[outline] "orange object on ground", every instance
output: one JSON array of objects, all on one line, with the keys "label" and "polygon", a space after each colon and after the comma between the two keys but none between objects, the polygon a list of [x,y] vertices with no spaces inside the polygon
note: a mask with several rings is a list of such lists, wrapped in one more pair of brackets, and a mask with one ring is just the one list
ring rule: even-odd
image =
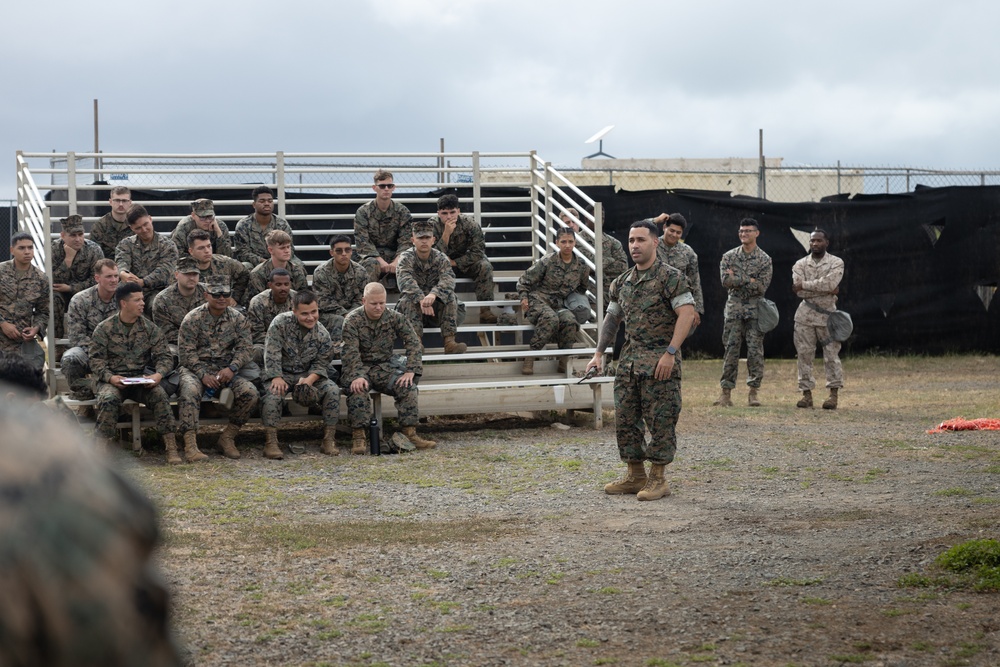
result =
[{"label": "orange object on ground", "polygon": [[948,431],[989,430],[1000,430],[1000,419],[982,418],[967,420],[961,416],[941,423],[936,428],[928,430],[927,433],[940,433]]}]

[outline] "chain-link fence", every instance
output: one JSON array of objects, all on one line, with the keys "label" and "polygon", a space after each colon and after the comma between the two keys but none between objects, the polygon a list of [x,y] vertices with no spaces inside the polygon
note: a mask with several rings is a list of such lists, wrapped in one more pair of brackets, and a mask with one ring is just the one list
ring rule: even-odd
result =
[{"label": "chain-link fence", "polygon": [[903,167],[844,166],[838,165],[826,167],[806,166],[772,166],[751,170],[691,170],[681,169],[659,170],[618,168],[614,169],[579,169],[559,167],[559,171],[578,186],[603,185],[630,191],[661,190],[703,190],[727,192],[737,195],[758,197],[777,202],[796,202],[819,201],[825,197],[862,194],[899,194],[911,192],[919,186],[934,187],[1000,185],[1000,171],[939,170]]}]

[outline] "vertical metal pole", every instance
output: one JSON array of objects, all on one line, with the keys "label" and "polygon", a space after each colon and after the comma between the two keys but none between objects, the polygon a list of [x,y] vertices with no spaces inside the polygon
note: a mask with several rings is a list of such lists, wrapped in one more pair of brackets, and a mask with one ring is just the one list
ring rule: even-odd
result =
[{"label": "vertical metal pole", "polygon": [[837,162],[837,195],[842,194],[841,179],[841,162],[839,159]]},{"label": "vertical metal pole", "polygon": [[18,150],[15,155],[16,167],[16,183],[17,205],[17,223],[19,228],[23,223],[23,210],[25,209],[24,196],[25,185],[27,180],[26,176],[22,172],[22,163],[24,160],[22,151]]},{"label": "vertical metal pole", "polygon": [[906,170],[906,192],[908,193],[910,190],[910,170],[908,167]]},{"label": "vertical metal pole", "polygon": [[445,161],[445,138],[439,138],[439,155],[437,159],[438,168],[441,169],[438,176],[439,183],[443,185],[446,181],[446,172],[444,171]]},{"label": "vertical metal pole", "polygon": [[94,129],[94,151],[95,155],[94,162],[95,167],[98,171],[94,180],[98,181],[102,180],[101,168],[101,161],[98,155],[100,151],[99,144],[99,122],[98,99],[94,98],[93,103]]},{"label": "vertical metal pole", "polygon": [[473,180],[473,195],[474,217],[477,223],[482,227],[482,210],[481,187],[480,160],[480,155],[478,151],[473,151],[472,156]]},{"label": "vertical metal pole", "polygon": [[536,163],[536,153],[533,149],[529,154],[529,168],[530,182],[529,186],[530,206],[530,220],[529,220],[531,248],[531,261],[534,262],[538,257],[535,247],[535,241],[537,229],[537,219],[539,214],[539,210],[536,189],[537,184]]},{"label": "vertical metal pole", "polygon": [[276,154],[275,184],[278,191],[278,215],[282,217],[286,216],[287,207],[286,203],[285,174],[285,170],[284,155],[283,151],[278,151]]},{"label": "vertical metal pole", "polygon": [[67,152],[67,169],[68,187],[69,215],[75,215],[77,211],[76,172],[76,163],[75,152]]},{"label": "vertical metal pole", "polygon": [[548,254],[553,240],[553,230],[551,222],[552,208],[551,166],[551,162],[545,162],[544,167],[545,189],[545,212],[544,216],[545,232],[545,239],[543,255]]},{"label": "vertical metal pole", "polygon": [[[55,319],[54,311],[55,303],[54,290],[48,289],[49,307],[49,317],[44,338],[47,358],[47,367],[46,378],[48,385],[49,398],[53,398],[55,394],[56,384],[54,365],[56,350],[56,340],[54,323]],[[52,257],[51,219],[49,207],[45,206],[42,211],[43,215],[42,226],[43,230],[44,264],[43,270],[46,276],[53,276]],[[40,202],[41,206],[45,204]]]},{"label": "vertical metal pole", "polygon": [[985,173],[981,173],[980,176],[980,184],[981,186],[985,186]]},{"label": "vertical metal pole", "polygon": [[765,181],[765,174],[764,170],[765,168],[763,146],[763,130],[759,128],[759,162],[758,185],[757,192],[758,198],[764,199],[766,194]]}]

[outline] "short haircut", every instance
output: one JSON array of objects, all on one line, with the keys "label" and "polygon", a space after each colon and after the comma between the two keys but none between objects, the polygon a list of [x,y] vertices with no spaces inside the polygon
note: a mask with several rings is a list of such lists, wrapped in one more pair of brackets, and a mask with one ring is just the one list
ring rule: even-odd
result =
[{"label": "short haircut", "polygon": [[303,290],[296,293],[293,299],[293,309],[297,308],[298,306],[311,304],[317,302],[317,298],[313,292],[309,290]]},{"label": "short haircut", "polygon": [[386,295],[386,291],[384,286],[379,282],[370,282],[366,284],[362,295],[366,298],[374,294],[379,294]]},{"label": "short haircut", "polygon": [[749,217],[741,219],[739,223],[739,227],[753,227],[759,231],[759,226],[758,222],[754,219]]},{"label": "short haircut", "polygon": [[211,242],[211,235],[203,229],[197,228],[188,233],[187,238],[187,247],[190,249],[196,241],[207,241]]},{"label": "short haircut", "polygon": [[267,246],[272,247],[288,244],[291,244],[292,240],[288,233],[280,229],[276,229],[268,233],[265,239]]},{"label": "short haircut", "polygon": [[129,188],[125,186],[116,186],[110,190],[110,194],[113,198],[114,195],[127,195],[132,196]]},{"label": "short haircut", "polygon": [[291,281],[291,273],[287,269],[281,268],[276,268],[271,271],[268,277],[268,283],[272,283],[276,277],[280,277],[284,276],[289,278]]},{"label": "short haircut", "polygon": [[43,399],[47,396],[47,387],[42,369],[34,367],[18,354],[6,354],[0,353],[0,382],[5,382],[19,389],[29,392],[32,396]]},{"label": "short haircut", "polygon": [[384,180],[394,179],[393,174],[387,170],[382,169],[378,169],[374,175],[374,182],[377,183]]},{"label": "short haircut", "polygon": [[123,282],[117,286],[114,297],[117,305],[121,308],[121,302],[129,298],[130,295],[134,293],[142,293],[142,288],[138,283],[132,282]]},{"label": "short haircut", "polygon": [[[588,204],[585,208],[588,213],[596,219],[595,210],[595,204]],[[605,219],[606,207],[604,206],[601,207],[602,214],[601,218],[602,226]]]},{"label": "short haircut", "polygon": [[264,194],[268,194],[274,197],[274,193],[272,189],[265,185],[260,185],[252,190],[251,196],[253,201],[257,199],[259,195]]},{"label": "short haircut", "polygon": [[11,248],[15,247],[20,241],[27,240],[32,242],[32,245],[34,245],[34,241],[31,235],[26,231],[21,231],[16,233],[11,237],[10,244]]},{"label": "short haircut", "polygon": [[94,264],[93,269],[94,275],[99,275],[104,268],[111,268],[117,270],[117,266],[116,262],[112,259],[108,258],[104,258],[97,260]]},{"label": "short haircut", "polygon": [[562,226],[557,228],[555,235],[555,238],[558,239],[564,236],[569,236],[575,239],[576,238],[576,234],[572,228],[568,226]]},{"label": "short haircut", "polygon": [[664,222],[664,227],[670,226],[672,225],[680,227],[682,230],[686,229],[687,223],[685,218],[682,214],[678,213],[671,213]]},{"label": "short haircut", "polygon": [[818,233],[823,235],[825,240],[829,242],[830,240],[830,236],[828,232],[822,228],[816,227],[813,231],[812,233]]},{"label": "short haircut", "polygon": [[447,194],[440,197],[437,201],[437,210],[443,210],[460,209],[460,202],[458,196],[454,194]]},{"label": "short haircut", "polygon": [[579,211],[575,208],[571,207],[567,207],[562,214],[569,217],[574,218],[580,219]]},{"label": "short haircut", "polygon": [[657,238],[659,237],[660,233],[657,225],[650,220],[644,219],[632,223],[629,229],[637,229],[641,228],[649,231],[652,237]]},{"label": "short haircut", "polygon": [[146,209],[142,205],[134,204],[129,207],[126,213],[126,220],[129,227],[142,218],[146,217],[150,217]]},{"label": "short haircut", "polygon": [[341,243],[345,243],[352,244],[352,239],[348,236],[344,234],[339,234],[332,237],[330,241],[330,245],[331,249],[337,244]]}]

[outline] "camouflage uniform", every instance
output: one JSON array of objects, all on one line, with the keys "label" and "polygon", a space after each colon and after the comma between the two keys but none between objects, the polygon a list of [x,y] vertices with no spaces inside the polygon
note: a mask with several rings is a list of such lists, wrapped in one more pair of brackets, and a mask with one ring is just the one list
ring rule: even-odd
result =
[{"label": "camouflage uniform", "polygon": [[795,263],[792,268],[793,282],[800,281],[804,289],[796,295],[804,301],[798,305],[794,318],[794,342],[797,352],[798,387],[800,391],[811,390],[815,387],[813,372],[813,361],[817,344],[822,345],[827,388],[843,388],[843,374],[839,353],[842,343],[830,340],[827,328],[828,315],[818,312],[806,304],[806,300],[827,311],[836,311],[837,295],[830,293],[839,286],[844,274],[844,261],[828,252],[817,262],[813,260],[811,253]]},{"label": "camouflage uniform", "polygon": [[154,233],[154,239],[146,246],[134,235],[120,242],[115,253],[115,260],[120,271],[127,271],[144,280],[143,293],[146,305],[146,313],[151,314],[152,303],[156,295],[170,284],[178,258],[177,248],[167,235]]},{"label": "camouflage uniform", "polygon": [[[655,464],[669,464],[673,460],[676,448],[675,428],[681,409],[681,353],[677,352],[671,377],[666,380],[655,380],[654,373],[658,362],[669,346],[677,320],[675,309],[694,302],[683,273],[657,259],[648,270],[640,272],[634,266],[615,280],[610,287],[611,301],[619,306],[624,317],[626,337],[618,363],[615,379],[616,434],[621,459],[626,462],[650,461]],[[651,435],[650,443],[645,443],[645,432],[647,425]]]},{"label": "camouflage uniform", "polygon": [[331,259],[314,270],[312,288],[319,302],[320,308],[320,320],[332,335],[339,339],[339,333],[342,329],[344,316],[351,310],[361,305],[364,287],[369,281],[368,270],[353,260],[345,273],[338,272],[334,265],[335,260]]},{"label": "camouflage uniform", "polygon": [[579,331],[579,325],[573,313],[565,307],[564,302],[571,292],[585,294],[590,276],[590,268],[575,255],[569,263],[562,262],[559,252],[553,252],[537,260],[518,280],[517,291],[520,299],[528,299],[529,305],[526,317],[535,327],[530,343],[531,350],[541,350],[548,343],[555,340],[560,348],[571,348]]},{"label": "camouflage uniform", "polygon": [[95,285],[78,293],[71,299],[66,321],[70,348],[63,354],[60,367],[69,384],[70,390],[86,398],[85,394],[91,392],[92,384],[86,378],[90,371],[89,349],[93,332],[100,323],[117,313],[118,305],[113,295],[109,302],[102,301],[98,291],[99,286]]},{"label": "camouflage uniform", "polygon": [[[404,427],[417,425],[419,421],[417,380],[422,373],[422,345],[407,318],[396,311],[386,310],[378,320],[370,320],[362,306],[350,312],[345,318],[343,334],[342,373],[341,386],[349,393],[352,381],[364,377],[369,383],[370,389],[394,397],[399,423]],[[348,393],[347,401],[348,413],[352,428],[366,428],[371,420],[371,405],[368,395]],[[405,368],[402,372],[393,362],[393,344],[398,337],[402,340],[406,351]],[[414,385],[408,387],[399,387],[394,384],[404,371],[415,373]]]},{"label": "camouflage uniform", "polygon": [[[268,289],[267,285],[274,267],[270,258],[266,261],[259,263],[249,273],[248,285],[244,299],[241,303],[247,304],[258,294]],[[301,291],[308,288],[308,278],[303,266],[290,261],[286,267],[291,275],[292,290]]]},{"label": "camouflage uniform", "polygon": [[99,245],[90,240],[86,240],[83,247],[78,251],[69,267],[65,265],[65,242],[61,238],[52,241],[52,254],[53,284],[65,284],[70,286],[71,292],[60,292],[53,290],[55,310],[54,314],[55,328],[55,337],[62,338],[65,334],[65,313],[72,297],[76,294],[95,284],[94,279],[94,264],[105,257]]},{"label": "camouflage uniform", "polygon": [[178,338],[178,352],[181,364],[178,403],[180,420],[178,429],[182,433],[198,429],[198,419],[204,387],[202,379],[205,375],[214,374],[227,367],[234,371],[234,376],[228,386],[233,390],[234,400],[229,413],[229,422],[240,427],[246,424],[258,402],[259,395],[252,382],[238,374],[243,367],[252,362],[252,344],[251,333],[245,317],[233,308],[228,308],[218,317],[213,316],[206,302],[186,315],[181,325]]},{"label": "camouflage uniform", "polygon": [[148,373],[146,369],[151,367],[164,378],[173,368],[172,354],[160,329],[144,316],[130,326],[126,326],[117,314],[102,322],[94,331],[90,348],[90,362],[95,384],[94,392],[97,397],[97,431],[111,441],[117,438],[117,423],[123,399],[131,399],[144,404],[153,411],[160,434],[175,432],[175,423],[168,397],[162,386],[152,387],[137,385],[121,389],[109,383],[111,376],[140,377]]},{"label": "camouflage uniform", "polygon": [[248,290],[250,278],[250,273],[242,263],[230,257],[213,255],[210,265],[206,268],[199,267],[201,275],[201,283],[207,285],[211,276],[227,276],[232,293],[232,297],[238,305],[245,306],[249,301],[252,295]]},{"label": "camouflage uniform", "polygon": [[[401,254],[397,269],[397,281],[400,292],[400,296],[395,308],[408,318],[418,337],[422,338],[424,321],[433,326],[440,326],[442,337],[456,336],[460,317],[459,303],[455,291],[455,277],[446,254],[431,247],[429,259],[423,260],[418,257],[413,247]],[[423,315],[419,301],[432,292],[437,297],[433,305],[434,316]],[[461,310],[464,314],[464,305]]]},{"label": "camouflage uniform", "polygon": [[[180,258],[189,253],[187,238],[190,232],[199,228],[192,216],[188,215],[180,220],[171,235],[171,239],[177,247]],[[220,256],[233,257],[233,252],[229,228],[223,221],[215,218],[222,232],[222,236],[216,236],[214,230],[209,232],[214,256]]]},{"label": "camouflage uniform", "polygon": [[455,263],[453,270],[456,276],[473,280],[475,287],[476,300],[489,301],[494,299],[494,283],[493,268],[487,258],[484,232],[472,217],[460,214],[446,247],[442,238],[444,224],[437,215],[428,220],[434,226],[436,242],[435,248],[444,253]]},{"label": "camouflage uniform", "polygon": [[682,241],[678,241],[674,246],[670,247],[661,239],[657,247],[657,255],[660,260],[675,268],[684,274],[692,293],[696,312],[702,315],[704,314],[704,305],[697,254],[690,246]]},{"label": "camouflage uniform", "polygon": [[271,290],[267,289],[252,298],[247,311],[247,322],[250,328],[253,347],[253,361],[260,367],[264,367],[264,348],[267,331],[272,321],[278,314],[291,311],[295,292],[291,290],[287,299],[283,304],[276,304],[271,297]]},{"label": "camouflage uniform", "polygon": [[[628,268],[627,256],[621,242],[607,233],[602,233],[602,264],[604,287],[603,286],[605,309],[609,301],[609,290],[611,282]],[[578,249],[591,263],[595,263],[595,254],[586,249],[578,244]]]},{"label": "camouflage uniform", "polygon": [[285,231],[293,240],[293,259],[294,257],[294,237],[291,228],[287,220],[273,213],[270,221],[263,229],[256,220],[255,214],[252,213],[238,221],[235,229],[234,248],[234,258],[253,268],[263,261],[270,261],[270,256],[267,250],[266,237],[271,231],[278,230]]},{"label": "camouflage uniform", "polygon": [[[721,284],[729,291],[724,313],[725,318],[723,340],[725,349],[723,374],[720,384],[722,388],[733,389],[736,383],[741,346],[745,338],[747,347],[747,364],[748,374],[747,385],[754,388],[760,388],[764,372],[763,335],[757,325],[757,314],[758,300],[766,291],[772,278],[772,259],[758,246],[750,253],[746,253],[741,246],[724,253],[720,265]],[[735,272],[731,277],[727,272],[730,268]],[[749,278],[754,278],[755,282],[751,283]]]},{"label": "camouflage uniform", "polygon": [[[321,377],[312,385],[318,394],[317,403],[322,406],[324,425],[336,426],[339,417],[340,393],[336,383],[328,378],[328,369],[334,353],[333,344],[325,327],[319,321],[311,330],[299,325],[294,312],[286,312],[276,316],[269,327],[265,341],[263,381],[267,384],[274,378],[281,377],[288,384],[289,392],[295,398],[295,387],[299,379],[314,373]],[[269,388],[264,391],[262,402],[262,421],[265,427],[277,427],[281,417],[283,398],[272,393]],[[296,400],[309,408],[313,405]]]},{"label": "camouflage uniform", "polygon": [[110,212],[95,222],[88,239],[98,244],[106,258],[115,258],[117,248],[121,241],[134,234],[131,230],[126,221],[119,222],[115,220]]},{"label": "camouflage uniform", "polygon": [[0,487],[3,491],[0,520],[0,665],[45,665],[51,667],[99,667],[133,665],[178,667],[183,664],[169,628],[171,605],[165,582],[152,558],[159,538],[155,506],[129,479],[112,468],[80,435],[79,428],[46,408],[17,401],[3,401],[0,407]]},{"label": "camouflage uniform", "polygon": [[359,207],[355,216],[354,226],[356,251],[361,259],[360,263],[369,271],[369,281],[378,281],[380,276],[377,259],[380,257],[385,261],[390,263],[403,252],[412,247],[412,220],[410,212],[406,206],[391,200],[389,208],[383,213],[374,200]]},{"label": "camouflage uniform", "polygon": [[[45,275],[32,264],[24,273],[17,272],[13,259],[0,263],[0,322],[11,322],[20,330],[31,327],[39,326],[39,335],[43,335],[49,319],[49,295],[50,285]],[[36,341],[15,341],[0,332],[0,353],[22,355],[37,368],[44,364],[44,355]]]},{"label": "camouflage uniform", "polygon": [[181,294],[176,283],[174,283],[157,295],[154,300],[152,309],[153,321],[161,330],[166,341],[173,346],[177,345],[179,330],[185,316],[192,310],[205,303],[206,287],[201,283],[197,284],[192,295],[187,297]]}]

